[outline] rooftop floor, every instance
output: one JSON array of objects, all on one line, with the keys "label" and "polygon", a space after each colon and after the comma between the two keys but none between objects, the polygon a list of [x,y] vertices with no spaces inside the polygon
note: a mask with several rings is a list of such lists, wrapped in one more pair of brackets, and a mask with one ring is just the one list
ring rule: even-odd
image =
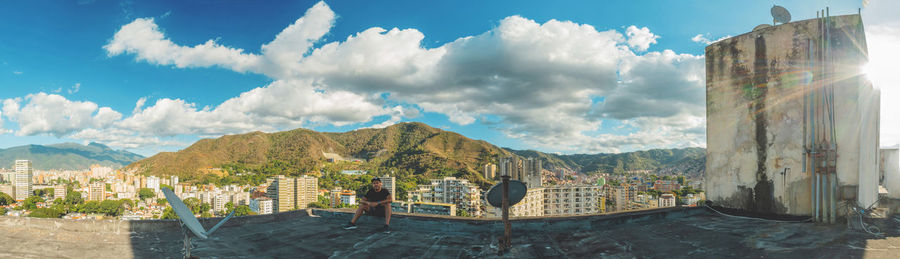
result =
[{"label": "rooftop floor", "polygon": [[[851,257],[896,258],[900,253],[900,216],[874,221],[887,236],[883,238],[848,228],[846,224],[820,225],[809,223],[788,223],[736,218],[718,215],[703,208],[677,208],[593,216],[513,219],[513,248],[502,257],[517,258],[560,257],[579,258],[611,257],[615,258],[689,256],[724,258],[733,257]],[[407,258],[472,258],[497,257],[497,240],[502,234],[502,223],[494,220],[396,215],[392,220],[393,233],[381,233],[382,218],[362,217],[357,230],[344,230],[340,227],[349,220],[350,214],[345,210],[316,210],[311,217],[304,211],[234,218],[206,240],[195,239],[193,255],[201,257],[354,258],[364,257]],[[181,257],[182,235],[177,223],[170,220],[142,221],[82,221],[9,217],[2,216],[0,223],[0,257],[29,258],[45,257],[68,258],[152,258]],[[219,219],[203,220],[207,229]]]}]

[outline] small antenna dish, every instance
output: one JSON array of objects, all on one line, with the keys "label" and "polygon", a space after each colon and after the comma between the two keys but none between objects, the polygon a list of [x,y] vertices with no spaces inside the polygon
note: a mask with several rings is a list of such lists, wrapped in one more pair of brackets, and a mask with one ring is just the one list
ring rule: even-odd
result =
[{"label": "small antenna dish", "polygon": [[755,31],[767,28],[772,27],[772,25],[766,24],[761,24],[759,25],[755,27],[754,27],[752,31]]},{"label": "small antenna dish", "polygon": [[[516,204],[522,200],[525,196],[527,192],[527,186],[523,182],[515,180],[509,180],[509,206]],[[495,207],[502,208],[502,195],[503,183],[501,182],[490,189],[485,196],[489,204]]]},{"label": "small antenna dish", "polygon": [[781,24],[787,23],[791,21],[791,16],[787,9],[781,6],[775,5],[771,8],[771,14],[776,22],[783,23]]},{"label": "small antenna dish", "polygon": [[161,190],[169,203],[180,220],[184,237],[184,246],[185,258],[190,258],[191,245],[191,235],[204,239],[206,239],[227,221],[233,217],[235,211],[233,211],[222,220],[207,231],[204,228],[192,212],[172,190],[164,187]]}]

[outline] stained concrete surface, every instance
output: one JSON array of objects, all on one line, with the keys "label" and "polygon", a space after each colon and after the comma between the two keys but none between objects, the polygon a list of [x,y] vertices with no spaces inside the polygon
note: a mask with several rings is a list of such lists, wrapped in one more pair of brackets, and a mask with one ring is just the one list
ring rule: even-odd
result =
[{"label": "stained concrete surface", "polygon": [[[879,226],[887,237],[881,238],[849,228],[845,225],[818,225],[811,223],[787,223],[728,217],[700,208],[677,208],[594,216],[517,219],[513,221],[513,247],[503,258],[607,258],[660,257],[743,258],[751,257],[830,258],[896,258],[900,253],[900,216],[868,221]],[[206,258],[497,258],[497,239],[502,233],[502,224],[495,220],[397,215],[392,221],[393,233],[381,233],[382,218],[363,217],[358,230],[344,230],[340,227],[350,218],[346,210],[315,210],[316,216],[308,216],[304,211],[235,218],[206,240],[195,239],[193,255]],[[80,221],[0,217],[0,258],[181,258],[182,235],[176,221]],[[210,219],[203,222],[207,228],[218,220]]]}]

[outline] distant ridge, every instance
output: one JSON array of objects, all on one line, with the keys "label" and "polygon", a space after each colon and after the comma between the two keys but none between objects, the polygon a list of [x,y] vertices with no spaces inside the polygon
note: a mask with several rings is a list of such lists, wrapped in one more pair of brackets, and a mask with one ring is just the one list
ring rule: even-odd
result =
[{"label": "distant ridge", "polygon": [[635,170],[652,170],[664,173],[678,171],[690,171],[689,174],[701,174],[705,158],[705,150],[701,148],[661,149],[616,154],[568,155],[558,155],[529,150],[524,151],[501,148],[481,140],[472,140],[460,134],[435,128],[419,122],[406,122],[379,129],[362,129],[340,133],[318,132],[306,129],[301,129],[272,133],[254,132],[200,140],[179,152],[164,152],[128,165],[126,170],[153,175],[177,175],[183,179],[197,179],[211,172],[210,168],[219,168],[228,165],[238,165],[242,168],[252,168],[291,175],[320,170],[328,158],[356,158],[361,168],[387,168],[391,170],[407,170],[414,175],[422,175],[423,179],[440,175],[447,176],[447,170],[451,170],[452,176],[465,178],[484,186],[490,182],[483,177],[483,165],[490,162],[495,163],[501,157],[515,155],[523,157],[536,157],[543,160],[544,169],[552,170],[561,168],[589,173],[599,172],[618,173]]},{"label": "distant ridge", "polygon": [[133,162],[144,158],[143,156],[123,150],[114,150],[102,144],[96,143],[91,143],[87,145],[82,145],[74,143],[60,143],[62,144],[44,145],[26,145],[13,147],[5,149],[0,149],[0,167],[5,168],[13,168],[15,160],[31,160],[35,169],[40,170],[49,170],[53,169],[72,170],[88,169],[92,164],[97,164],[114,168],[120,168]]}]

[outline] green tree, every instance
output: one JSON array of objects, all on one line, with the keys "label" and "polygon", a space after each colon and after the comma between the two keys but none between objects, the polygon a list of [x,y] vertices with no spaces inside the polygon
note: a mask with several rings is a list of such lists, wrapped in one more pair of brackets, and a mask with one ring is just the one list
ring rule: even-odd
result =
[{"label": "green tree", "polygon": [[179,218],[172,208],[173,207],[166,207],[163,212],[161,219],[177,219]]},{"label": "green tree", "polygon": [[73,192],[68,192],[64,200],[63,199],[63,203],[65,206],[67,211],[71,212],[72,211],[77,211],[77,207],[84,202],[83,198],[81,197],[81,193],[76,191],[71,191]]},{"label": "green tree", "polygon": [[157,202],[158,204],[163,206],[167,205],[168,201],[167,203],[167,199],[163,198],[164,199],[159,199]]},{"label": "green tree", "polygon": [[8,210],[4,207],[0,207],[0,216],[5,215],[6,215],[7,211]]},{"label": "green tree", "polygon": [[63,212],[53,208],[37,208],[32,211],[28,216],[29,217],[46,218],[58,218],[62,216]]},{"label": "green tree", "polygon": [[175,190],[172,186],[164,184],[160,184],[160,188],[167,188],[174,191]]},{"label": "green tree", "polygon": [[467,211],[463,209],[457,209],[456,214],[456,216],[465,217],[469,217],[469,215]]},{"label": "green tree", "polygon": [[32,196],[27,198],[26,198],[24,202],[23,203],[23,208],[27,210],[32,210],[37,209],[37,203],[42,202],[44,202],[44,199],[39,196]]},{"label": "green tree", "polygon": [[231,202],[227,202],[224,207],[225,207],[226,211],[226,215],[228,213],[234,209],[234,204]]},{"label": "green tree", "polygon": [[99,212],[105,214],[109,216],[119,216],[124,213],[125,210],[123,201],[115,200],[105,200],[101,202],[100,201]]},{"label": "green tree", "polygon": [[[233,215],[236,216],[255,215],[256,213],[251,210],[249,206],[245,205],[240,205],[235,208],[234,209],[235,214]],[[230,212],[231,211],[227,212],[230,213]]]},{"label": "green tree", "polygon": [[0,193],[0,206],[6,206],[15,203],[15,200],[9,195],[5,193],[1,192]]},{"label": "green tree", "polygon": [[194,197],[190,197],[183,200],[184,204],[192,211],[192,213],[196,215],[201,213],[201,201],[198,199]]},{"label": "green tree", "polygon": [[100,213],[100,202],[98,201],[89,201],[87,202],[82,204],[77,207],[77,211],[83,213]]},{"label": "green tree", "polygon": [[139,198],[142,200],[144,200],[148,198],[154,197],[156,196],[154,191],[152,190],[154,189],[146,188],[140,188],[138,192]]},{"label": "green tree", "polygon": [[201,213],[205,212],[208,213],[211,208],[211,205],[208,203],[203,203],[200,205],[200,209]]},{"label": "green tree", "polygon": [[206,218],[212,217],[214,216],[207,211],[205,211],[201,213],[201,217]]}]

